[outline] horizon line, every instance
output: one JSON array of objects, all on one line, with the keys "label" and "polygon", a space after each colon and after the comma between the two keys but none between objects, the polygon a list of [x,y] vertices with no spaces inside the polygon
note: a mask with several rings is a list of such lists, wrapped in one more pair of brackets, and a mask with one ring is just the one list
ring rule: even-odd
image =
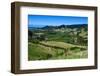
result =
[{"label": "horizon line", "polygon": [[[86,24],[89,25],[86,23],[82,24],[64,24],[54,25],[50,25],[38,26],[39,27],[50,26],[56,26],[67,25],[65,26],[69,25],[73,25],[77,26],[78,25],[82,25]],[[40,24],[30,24],[33,25],[42,25]],[[37,27],[35,26],[30,26],[33,27]],[[28,26],[29,28],[29,25]]]}]

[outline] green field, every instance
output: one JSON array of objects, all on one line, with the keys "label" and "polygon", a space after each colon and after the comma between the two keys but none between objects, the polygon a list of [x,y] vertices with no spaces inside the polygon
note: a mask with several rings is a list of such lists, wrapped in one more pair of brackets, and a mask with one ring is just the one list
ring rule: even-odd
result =
[{"label": "green field", "polygon": [[62,59],[75,59],[86,58],[88,57],[88,53],[87,49],[88,45],[87,45],[88,40],[87,40],[88,38],[87,25],[83,25],[81,28],[81,25],[77,25],[77,27],[72,27],[75,25],[71,25],[73,26],[67,27],[64,26],[59,28],[56,26],[57,27],[52,26],[52,28],[49,26],[45,28],[41,28],[37,29],[34,28],[28,31],[28,60],[47,60]]},{"label": "green field", "polygon": [[29,47],[28,51],[29,50],[28,54],[29,52],[29,58],[27,59],[32,60],[40,60],[55,59],[71,59],[75,58],[73,59],[82,58],[87,58],[87,53],[86,46],[81,46],[73,45],[68,43],[60,42],[50,41],[46,41],[48,42],[41,42],[37,44],[33,43],[29,43],[28,45]]}]

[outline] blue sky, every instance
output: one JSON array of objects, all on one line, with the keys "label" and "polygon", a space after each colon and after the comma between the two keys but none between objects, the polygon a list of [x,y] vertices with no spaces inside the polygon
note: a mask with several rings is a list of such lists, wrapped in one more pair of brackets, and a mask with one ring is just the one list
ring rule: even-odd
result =
[{"label": "blue sky", "polygon": [[84,17],[70,16],[60,16],[46,15],[28,15],[28,27],[43,27],[47,25],[58,26],[63,24],[67,25],[74,24],[88,24],[88,17]]}]

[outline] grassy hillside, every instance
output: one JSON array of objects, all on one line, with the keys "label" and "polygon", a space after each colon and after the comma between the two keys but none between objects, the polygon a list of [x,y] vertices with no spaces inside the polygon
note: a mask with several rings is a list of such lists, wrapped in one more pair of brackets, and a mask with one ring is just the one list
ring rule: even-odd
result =
[{"label": "grassy hillside", "polygon": [[78,58],[86,58],[87,57],[87,53],[86,48],[85,46],[80,46],[74,45],[67,43],[61,42],[49,41],[45,42],[41,41],[43,42],[37,43],[39,44],[31,43],[28,44],[29,48],[28,50],[29,50],[28,54],[29,52],[28,56],[29,55],[28,57],[30,57],[27,59],[32,60],[40,60],[55,59],[71,59],[75,58],[73,59]]},{"label": "grassy hillside", "polygon": [[63,42],[51,41],[43,41],[39,43],[50,46],[55,47],[66,49],[75,47],[79,48],[86,49],[86,46],[75,45],[68,43]]},{"label": "grassy hillside", "polygon": [[87,49],[88,45],[88,31],[87,33],[88,29],[87,24],[83,24],[78,25],[70,25],[66,26],[68,25],[54,26],[47,26],[39,28],[32,28],[28,30],[28,60],[41,60],[58,59],[73,59],[86,58],[88,57],[88,53]]}]

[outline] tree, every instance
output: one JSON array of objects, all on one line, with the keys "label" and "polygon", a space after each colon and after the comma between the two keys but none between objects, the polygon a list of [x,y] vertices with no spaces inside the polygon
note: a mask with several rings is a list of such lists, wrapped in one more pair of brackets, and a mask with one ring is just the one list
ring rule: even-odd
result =
[{"label": "tree", "polygon": [[32,31],[28,30],[28,38],[31,39],[32,39],[32,35],[33,35]]}]

